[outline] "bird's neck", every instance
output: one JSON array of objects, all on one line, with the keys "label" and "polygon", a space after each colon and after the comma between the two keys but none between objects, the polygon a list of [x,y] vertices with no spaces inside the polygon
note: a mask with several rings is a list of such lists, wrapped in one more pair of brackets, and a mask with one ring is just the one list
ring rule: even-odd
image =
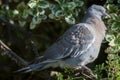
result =
[{"label": "bird's neck", "polygon": [[90,24],[92,27],[93,28],[97,31],[97,33],[101,34],[99,35],[101,36],[105,36],[105,32],[106,28],[104,23],[101,18],[99,18],[95,16],[90,15],[86,15],[83,19],[82,22],[85,23]]},{"label": "bird's neck", "polygon": [[96,18],[100,20],[101,22],[101,19],[102,21],[101,16],[92,14],[86,13],[83,19],[82,20],[83,23],[87,23],[91,22],[91,19]]}]

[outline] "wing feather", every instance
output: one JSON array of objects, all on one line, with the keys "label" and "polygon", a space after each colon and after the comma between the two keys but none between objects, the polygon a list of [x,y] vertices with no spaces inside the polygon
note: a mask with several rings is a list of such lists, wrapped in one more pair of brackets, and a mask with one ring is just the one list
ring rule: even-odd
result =
[{"label": "wing feather", "polygon": [[61,59],[67,57],[76,57],[82,54],[86,51],[91,47],[95,40],[95,38],[92,32],[93,31],[92,28],[88,28],[90,27],[91,27],[91,26],[84,24],[78,24],[72,27],[68,30],[67,30],[63,36],[58,39],[60,40],[57,40],[50,48],[49,47],[45,53],[44,58],[47,59]]}]

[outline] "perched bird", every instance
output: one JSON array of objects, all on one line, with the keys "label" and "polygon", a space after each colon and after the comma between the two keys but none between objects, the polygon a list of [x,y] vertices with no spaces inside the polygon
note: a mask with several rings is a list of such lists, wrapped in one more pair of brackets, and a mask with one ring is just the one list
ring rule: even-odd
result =
[{"label": "perched bird", "polygon": [[46,50],[45,54],[38,59],[39,61],[36,63],[31,64],[26,67],[19,70],[18,71],[28,72],[33,71],[42,70],[51,67],[62,67],[60,68],[66,67],[78,69],[84,69],[90,71],[90,70],[86,65],[89,63],[93,62],[98,56],[101,44],[103,39],[104,39],[105,35],[106,28],[103,21],[102,21],[101,17],[104,16],[108,16],[108,15],[105,8],[99,5],[93,5],[89,7],[85,14],[84,19],[83,17],[82,22],[75,25],[66,31],[55,43]]}]

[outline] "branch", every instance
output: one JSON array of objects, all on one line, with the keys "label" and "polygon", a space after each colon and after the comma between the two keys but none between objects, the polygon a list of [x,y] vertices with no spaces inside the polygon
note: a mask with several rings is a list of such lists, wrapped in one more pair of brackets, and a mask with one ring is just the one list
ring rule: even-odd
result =
[{"label": "branch", "polygon": [[28,65],[28,62],[27,62],[23,59],[20,57],[14,52],[6,45],[0,40],[1,49],[3,49],[4,50],[6,55],[7,55],[13,60],[17,63],[22,64],[24,66]]}]

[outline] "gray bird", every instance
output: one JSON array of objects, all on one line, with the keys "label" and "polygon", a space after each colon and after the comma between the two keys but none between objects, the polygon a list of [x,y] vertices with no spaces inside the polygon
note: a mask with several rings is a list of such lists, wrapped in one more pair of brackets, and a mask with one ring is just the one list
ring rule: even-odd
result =
[{"label": "gray bird", "polygon": [[33,71],[42,70],[51,67],[62,67],[60,68],[67,67],[77,69],[84,69],[89,71],[90,73],[90,69],[87,67],[86,66],[87,64],[93,62],[98,56],[101,44],[103,39],[104,39],[105,35],[106,28],[103,21],[102,21],[101,17],[104,16],[108,16],[107,12],[106,14],[106,9],[104,7],[97,5],[91,5],[93,6],[89,7],[81,23],[79,23],[75,25],[66,31],[54,44],[47,49],[44,55],[39,58],[39,61],[40,62],[31,64],[26,67],[19,70],[18,71],[28,72]]}]

